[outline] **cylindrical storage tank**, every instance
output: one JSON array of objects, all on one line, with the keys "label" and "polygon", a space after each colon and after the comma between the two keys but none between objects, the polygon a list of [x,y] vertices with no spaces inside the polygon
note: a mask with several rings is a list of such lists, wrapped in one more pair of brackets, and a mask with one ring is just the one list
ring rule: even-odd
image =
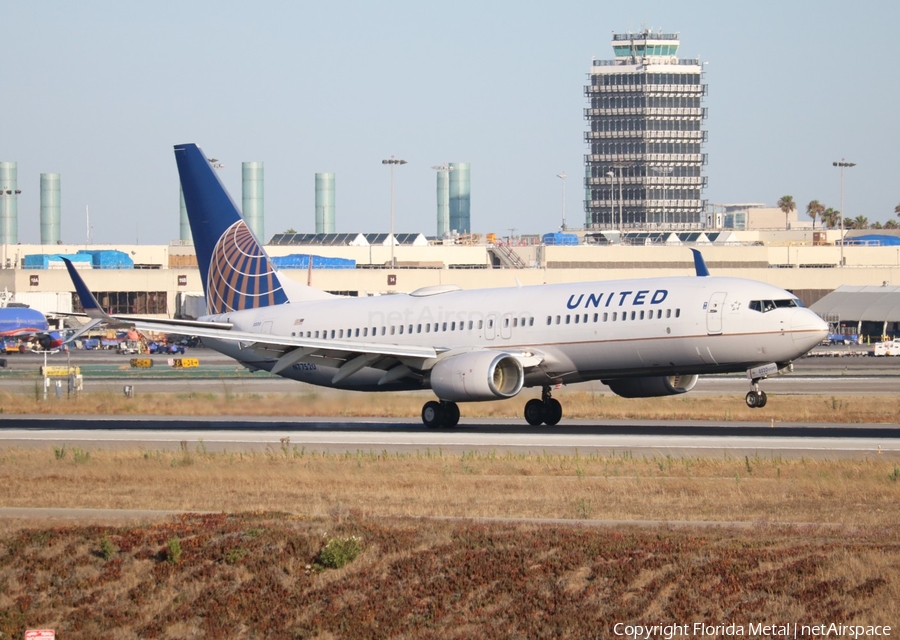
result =
[{"label": "cylindrical storage tank", "polygon": [[0,162],[0,244],[18,244],[17,221],[17,162]]},{"label": "cylindrical storage tank", "polygon": [[449,189],[450,229],[462,234],[471,232],[470,213],[470,163],[456,162],[450,164],[451,170],[449,178]]},{"label": "cylindrical storage tank", "polygon": [[242,211],[244,220],[253,233],[261,244],[265,244],[264,233],[264,168],[262,162],[242,162]]},{"label": "cylindrical storage tank", "polygon": [[179,238],[182,244],[187,245],[193,244],[192,239],[192,233],[183,194],[183,190],[180,186],[179,190],[180,204],[180,231]]},{"label": "cylindrical storage tank", "polygon": [[437,169],[437,238],[443,238],[449,235],[450,229],[450,171],[443,169]]},{"label": "cylindrical storage tank", "polygon": [[56,173],[41,173],[40,178],[40,236],[42,245],[52,245],[59,244],[60,238],[60,221],[61,197],[60,174]]},{"label": "cylindrical storage tank", "polygon": [[328,233],[335,233],[335,177],[334,173],[315,173],[315,230],[317,234]]}]

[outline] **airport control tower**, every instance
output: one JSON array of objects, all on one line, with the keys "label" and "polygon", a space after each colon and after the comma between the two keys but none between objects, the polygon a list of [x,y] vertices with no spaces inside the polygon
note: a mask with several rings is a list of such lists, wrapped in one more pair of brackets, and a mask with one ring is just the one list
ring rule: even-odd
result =
[{"label": "airport control tower", "polygon": [[705,222],[706,201],[701,198],[707,179],[702,173],[707,160],[702,148],[708,134],[701,126],[707,114],[701,104],[708,88],[703,82],[703,67],[699,59],[678,59],[679,35],[647,32],[613,34],[614,60],[593,60],[585,95],[590,101],[584,115],[590,126],[584,137],[591,148],[585,158],[585,205],[586,229],[609,229],[700,228]]}]

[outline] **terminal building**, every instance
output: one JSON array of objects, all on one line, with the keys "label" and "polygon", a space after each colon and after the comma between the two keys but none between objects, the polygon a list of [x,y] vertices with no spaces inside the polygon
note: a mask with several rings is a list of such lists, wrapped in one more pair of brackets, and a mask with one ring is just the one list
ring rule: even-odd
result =
[{"label": "terminal building", "polygon": [[589,126],[584,138],[591,149],[585,157],[585,224],[588,229],[651,228],[661,226],[684,229],[699,228],[706,223],[706,203],[701,197],[707,179],[702,174],[708,158],[701,150],[708,133],[701,127],[708,113],[701,103],[708,87],[703,83],[703,67],[699,59],[678,58],[679,35],[647,32],[614,34],[612,44],[615,57],[610,60],[593,60],[585,93],[590,105],[584,111]]}]

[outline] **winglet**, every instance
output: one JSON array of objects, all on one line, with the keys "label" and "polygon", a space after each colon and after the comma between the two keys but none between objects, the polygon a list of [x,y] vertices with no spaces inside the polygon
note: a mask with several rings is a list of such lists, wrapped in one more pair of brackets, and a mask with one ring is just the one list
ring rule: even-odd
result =
[{"label": "winglet", "polygon": [[98,319],[109,319],[109,316],[103,310],[75,268],[71,261],[65,258],[61,258],[65,264],[67,270],[74,285],[76,292],[80,299],[83,309],[88,317]]},{"label": "winglet", "polygon": [[703,277],[710,276],[710,273],[700,251],[696,249],[691,248],[693,255],[694,262],[696,274],[699,277]]}]

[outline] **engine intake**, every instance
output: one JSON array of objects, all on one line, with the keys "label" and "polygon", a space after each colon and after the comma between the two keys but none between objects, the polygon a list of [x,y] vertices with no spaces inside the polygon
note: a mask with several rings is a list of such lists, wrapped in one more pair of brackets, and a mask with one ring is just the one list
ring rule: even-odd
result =
[{"label": "engine intake", "polygon": [[431,388],[441,400],[452,401],[482,401],[509,398],[515,396],[522,389],[524,381],[524,372],[522,364],[514,357],[507,354],[484,350],[470,352],[449,357],[439,361],[431,370],[430,379]]},{"label": "engine intake", "polygon": [[629,398],[654,397],[676,395],[688,392],[694,387],[698,379],[698,375],[676,375],[654,377],[602,380],[614,393],[622,397]]}]

